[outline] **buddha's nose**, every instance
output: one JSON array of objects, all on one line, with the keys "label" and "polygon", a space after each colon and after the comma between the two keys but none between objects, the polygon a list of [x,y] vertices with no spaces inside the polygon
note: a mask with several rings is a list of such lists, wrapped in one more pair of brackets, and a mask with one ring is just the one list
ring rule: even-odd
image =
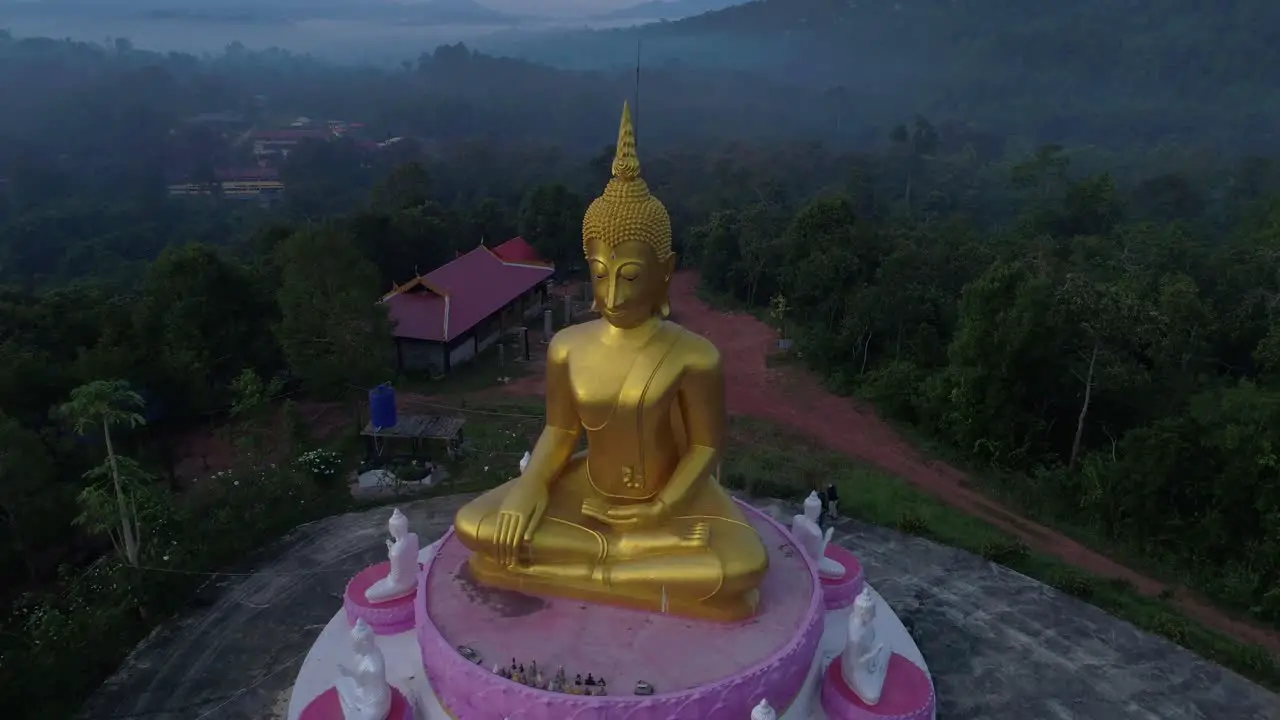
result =
[{"label": "buddha's nose", "polygon": [[625,299],[624,293],[622,292],[621,285],[616,279],[610,282],[606,298],[606,308],[610,311],[616,311]]}]

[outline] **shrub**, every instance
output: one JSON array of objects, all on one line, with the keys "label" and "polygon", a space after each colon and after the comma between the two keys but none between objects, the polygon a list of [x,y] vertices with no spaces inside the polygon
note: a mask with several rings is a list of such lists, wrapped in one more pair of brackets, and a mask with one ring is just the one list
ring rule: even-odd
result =
[{"label": "shrub", "polygon": [[1020,540],[1004,538],[984,542],[980,552],[985,559],[1008,567],[1015,567],[1029,556],[1029,548]]},{"label": "shrub", "polygon": [[899,531],[911,535],[925,537],[929,535],[929,525],[927,519],[920,514],[912,510],[905,510],[899,517],[896,522],[896,526]]},{"label": "shrub", "polygon": [[1072,567],[1061,567],[1049,576],[1049,583],[1052,587],[1079,598],[1087,600],[1093,597],[1097,589],[1097,583],[1096,579]]},{"label": "shrub", "polygon": [[918,419],[916,411],[919,403],[917,396],[925,376],[914,364],[904,361],[894,361],[867,374],[861,385],[861,393],[864,398],[875,404],[878,410],[895,419],[914,423]]}]

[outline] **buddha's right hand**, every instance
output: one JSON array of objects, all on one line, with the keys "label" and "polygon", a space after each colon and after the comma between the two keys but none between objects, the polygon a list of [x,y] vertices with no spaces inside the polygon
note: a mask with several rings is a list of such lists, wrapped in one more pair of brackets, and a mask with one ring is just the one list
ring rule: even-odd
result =
[{"label": "buddha's right hand", "polygon": [[512,483],[500,506],[495,530],[494,545],[498,562],[507,568],[518,564],[522,545],[531,540],[546,509],[548,498],[547,488],[543,484],[521,477]]}]

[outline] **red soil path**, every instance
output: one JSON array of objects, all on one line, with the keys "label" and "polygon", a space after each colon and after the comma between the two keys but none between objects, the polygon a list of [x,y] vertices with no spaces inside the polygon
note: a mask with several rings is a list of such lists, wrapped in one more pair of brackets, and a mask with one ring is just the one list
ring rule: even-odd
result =
[{"label": "red soil path", "polygon": [[[696,296],[697,275],[688,271],[676,275],[672,283],[672,303],[681,324],[713,341],[721,351],[725,366],[729,413],[767,420],[809,436],[829,449],[872,464],[906,480],[946,504],[989,523],[1022,540],[1031,550],[1050,555],[1101,578],[1125,580],[1146,596],[1157,596],[1165,590],[1164,584],[1124,566],[1044,526],[1021,517],[965,485],[966,474],[944,463],[926,459],[865,405],[826,391],[811,374],[796,368],[767,367],[766,359],[776,346],[777,334],[772,328],[749,314],[717,311]],[[1175,599],[1184,611],[1199,622],[1229,636],[1280,653],[1280,634],[1234,619],[1185,590],[1175,590]],[[534,372],[505,387],[506,393],[542,394],[541,373]]]}]

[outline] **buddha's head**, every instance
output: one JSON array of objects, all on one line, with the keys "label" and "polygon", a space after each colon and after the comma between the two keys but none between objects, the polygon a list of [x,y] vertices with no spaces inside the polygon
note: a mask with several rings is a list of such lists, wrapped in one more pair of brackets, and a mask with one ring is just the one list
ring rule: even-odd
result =
[{"label": "buddha's head", "polygon": [[408,533],[408,521],[406,516],[401,512],[399,508],[395,508],[388,522],[389,533],[396,539],[401,539]]},{"label": "buddha's head", "polygon": [[365,654],[375,646],[375,634],[369,624],[362,618],[356,620],[356,622],[351,631],[352,645],[357,655],[361,655]]},{"label": "buddha's head", "polygon": [[777,714],[766,699],[762,699],[758,705],[753,710],[751,716],[751,720],[777,720]]},{"label": "buddha's head", "polygon": [[808,497],[804,501],[803,506],[804,516],[810,520],[816,522],[822,510],[822,502],[816,491],[812,491]]},{"label": "buddha's head", "polygon": [[869,589],[865,585],[862,590],[855,600],[853,618],[862,624],[870,624],[875,617],[876,605],[874,598],[871,594]]},{"label": "buddha's head", "polygon": [[670,312],[668,293],[670,279],[675,267],[670,219],[664,205],[650,194],[647,184],[641,177],[634,130],[628,106],[624,103],[611,179],[602,195],[594,200],[586,211],[583,223],[583,246],[593,284],[593,305],[611,325],[624,329],[638,326],[654,317],[666,317]]}]

